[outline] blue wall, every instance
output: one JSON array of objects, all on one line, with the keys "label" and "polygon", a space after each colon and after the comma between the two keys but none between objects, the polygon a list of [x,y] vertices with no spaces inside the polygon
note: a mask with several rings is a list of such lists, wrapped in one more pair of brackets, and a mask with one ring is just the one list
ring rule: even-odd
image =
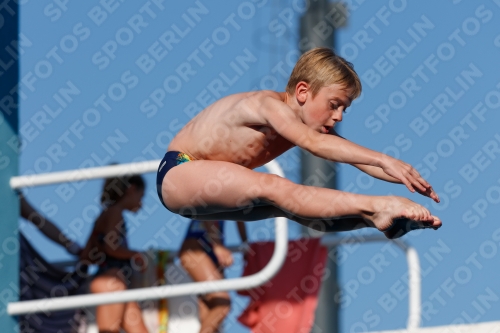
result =
[{"label": "blue wall", "polygon": [[18,228],[19,203],[14,191],[10,190],[9,179],[13,176],[18,175],[18,153],[17,149],[18,117],[18,101],[17,86],[19,73],[17,45],[18,35],[18,6],[12,2],[2,4],[0,11],[0,203],[1,207],[0,212],[0,325],[2,332],[18,332],[16,321],[6,313],[7,303],[18,300],[19,253]]}]

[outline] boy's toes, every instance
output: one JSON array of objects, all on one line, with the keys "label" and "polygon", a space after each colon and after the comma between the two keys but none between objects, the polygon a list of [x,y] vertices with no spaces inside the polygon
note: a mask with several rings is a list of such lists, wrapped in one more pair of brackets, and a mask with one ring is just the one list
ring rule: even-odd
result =
[{"label": "boy's toes", "polygon": [[442,221],[436,216],[432,216],[433,220],[432,224],[432,228],[434,228],[436,230],[442,226]]}]

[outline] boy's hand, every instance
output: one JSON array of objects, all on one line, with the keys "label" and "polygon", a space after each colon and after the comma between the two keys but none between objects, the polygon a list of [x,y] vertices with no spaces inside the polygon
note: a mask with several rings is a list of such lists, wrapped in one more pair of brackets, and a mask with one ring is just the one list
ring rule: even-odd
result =
[{"label": "boy's hand", "polygon": [[425,196],[432,198],[434,201],[439,203],[440,201],[439,197],[438,196],[433,189],[432,186],[428,185],[430,186],[425,190],[427,191],[421,191],[417,188],[415,189],[416,191],[417,192]]},{"label": "boy's hand", "polygon": [[382,161],[382,168],[385,173],[399,180],[412,192],[417,192],[423,195],[427,196],[431,198],[436,202],[440,202],[440,200],[430,184],[424,179],[421,176],[411,165],[404,162],[388,156],[386,156]]}]

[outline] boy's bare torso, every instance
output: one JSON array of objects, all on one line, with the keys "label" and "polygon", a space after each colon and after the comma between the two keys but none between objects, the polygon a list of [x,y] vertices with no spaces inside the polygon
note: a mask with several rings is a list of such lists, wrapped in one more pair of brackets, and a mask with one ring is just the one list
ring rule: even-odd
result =
[{"label": "boy's bare torso", "polygon": [[252,169],[261,166],[275,158],[294,146],[293,144],[278,134],[274,129],[270,127],[263,114],[273,110],[263,110],[262,99],[269,97],[283,102],[286,94],[272,91],[259,91],[234,94],[221,99],[209,106],[192,119],[175,137],[171,142],[168,148],[169,151],[179,151],[187,154],[196,160],[212,160],[232,162]]}]

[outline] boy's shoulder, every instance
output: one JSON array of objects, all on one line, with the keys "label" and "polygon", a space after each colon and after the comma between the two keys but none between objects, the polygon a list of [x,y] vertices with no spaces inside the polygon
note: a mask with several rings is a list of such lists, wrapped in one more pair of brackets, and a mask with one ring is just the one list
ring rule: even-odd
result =
[{"label": "boy's shoulder", "polygon": [[240,103],[251,109],[257,109],[261,111],[264,111],[270,108],[272,109],[279,105],[287,105],[284,101],[284,93],[271,90],[260,90],[256,91],[251,91],[246,93],[242,93],[242,97],[240,94]]},{"label": "boy's shoulder", "polygon": [[284,97],[284,93],[271,90],[259,90],[261,91],[256,91],[255,99],[256,98],[257,98],[263,101],[266,100],[270,100],[279,102],[283,103]]},{"label": "boy's shoulder", "polygon": [[238,93],[231,95],[227,96],[230,97],[235,98],[239,100],[244,102],[247,101],[255,102],[256,101],[262,101],[268,99],[270,99],[278,101],[283,101],[283,93],[271,90],[257,90],[255,91],[250,91]]},{"label": "boy's shoulder", "polygon": [[[258,90],[238,93],[226,96],[218,101],[207,109],[206,116],[210,115],[209,118],[218,120],[224,117],[224,123],[233,118],[235,124],[260,124],[264,125],[269,123],[274,114],[284,112],[274,112],[276,111],[291,110],[285,102],[285,93],[269,90]],[[233,116],[228,117],[228,112],[233,113]],[[289,117],[296,116],[291,111]]]}]

